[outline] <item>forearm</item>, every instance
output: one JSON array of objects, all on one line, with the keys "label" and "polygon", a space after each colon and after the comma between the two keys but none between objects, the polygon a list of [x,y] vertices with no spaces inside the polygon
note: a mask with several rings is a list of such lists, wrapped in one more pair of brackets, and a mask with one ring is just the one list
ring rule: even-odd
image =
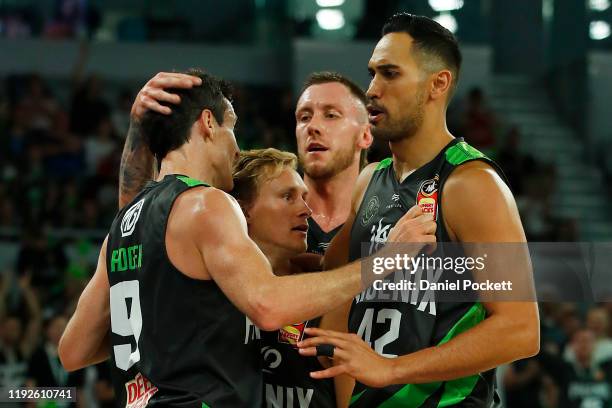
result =
[{"label": "forearm", "polygon": [[146,145],[139,125],[131,120],[121,159],[119,175],[119,208],[121,208],[133,200],[135,196],[139,193],[147,182],[153,179],[154,175],[154,167],[155,159]]},{"label": "forearm", "polygon": [[537,349],[532,346],[539,336],[530,324],[524,324],[518,320],[514,322],[500,315],[492,315],[479,324],[442,345],[428,348],[394,359],[389,360],[392,384],[423,383],[451,380],[480,373],[515,360],[528,357],[536,353]]},{"label": "forearm", "polygon": [[275,317],[273,320],[280,326],[310,319],[320,316],[333,309],[349,301],[362,290],[362,285],[359,262],[355,262],[342,268],[331,271],[278,277],[271,280],[263,289],[262,298],[269,300],[268,308],[271,315]]}]

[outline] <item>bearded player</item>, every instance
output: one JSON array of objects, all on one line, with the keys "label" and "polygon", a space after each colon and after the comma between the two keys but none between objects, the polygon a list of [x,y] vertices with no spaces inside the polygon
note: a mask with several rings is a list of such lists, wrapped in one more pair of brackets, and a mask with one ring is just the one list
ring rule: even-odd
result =
[{"label": "bearded player", "polygon": [[[496,164],[460,139],[453,138],[446,126],[446,109],[457,83],[462,58],[456,39],[448,30],[429,18],[402,13],[392,17],[384,27],[382,37],[376,46],[368,65],[372,79],[367,93],[369,100],[368,109],[374,137],[388,141],[393,157],[368,166],[360,175],[353,198],[352,212],[325,255],[326,267],[334,267],[362,257],[362,243],[368,243],[369,252],[376,251],[387,239],[390,228],[415,202],[436,217],[438,242],[526,242],[514,199]],[[315,354],[314,345],[334,344],[334,367],[311,374],[313,378],[324,379],[347,373],[357,380],[351,399],[351,407],[391,406],[428,407],[456,406],[489,407],[500,402],[495,390],[494,368],[499,365],[536,354],[539,349],[539,326],[537,306],[534,302],[431,302],[422,297],[414,302],[365,300],[365,293],[323,320],[348,321],[350,334],[318,329],[308,329],[306,333],[315,336],[300,343],[301,353],[311,356]]]}]

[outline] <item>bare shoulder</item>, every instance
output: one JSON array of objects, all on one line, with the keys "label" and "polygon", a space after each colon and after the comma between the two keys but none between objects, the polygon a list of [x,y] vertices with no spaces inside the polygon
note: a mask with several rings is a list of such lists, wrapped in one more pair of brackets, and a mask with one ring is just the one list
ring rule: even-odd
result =
[{"label": "bare shoulder", "polygon": [[[464,164],[455,169],[451,174],[445,184],[444,188],[445,196],[455,198],[462,200],[479,200],[488,198],[489,195],[499,195],[513,197],[510,190],[502,178],[494,168],[484,161],[476,160]],[[452,203],[455,204],[454,198]]]},{"label": "bare shoulder", "polygon": [[205,187],[203,186],[190,189],[179,196],[176,201],[173,207],[171,221],[175,221],[175,225],[180,229],[186,229],[190,231],[214,230],[223,228],[224,224],[228,229],[236,226],[243,227],[245,224],[244,217],[238,204],[234,198],[223,191],[213,187]]},{"label": "bare shoulder", "polygon": [[509,188],[501,177],[492,166],[482,161],[473,161],[460,166],[451,173],[444,187],[444,193],[441,198],[445,216],[444,220],[451,236],[462,242],[523,242],[525,238],[520,219],[514,198]]}]

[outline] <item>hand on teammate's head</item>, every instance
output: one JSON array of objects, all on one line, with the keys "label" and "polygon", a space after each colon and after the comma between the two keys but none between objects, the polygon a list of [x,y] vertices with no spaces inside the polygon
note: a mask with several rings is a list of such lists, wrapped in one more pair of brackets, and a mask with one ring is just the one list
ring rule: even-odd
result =
[{"label": "hand on teammate's head", "polygon": [[172,111],[170,107],[162,105],[161,102],[176,104],[180,103],[180,97],[175,94],[164,91],[171,88],[188,89],[201,84],[201,78],[194,76],[185,74],[177,73],[160,72],[147,82],[139,92],[132,106],[131,113],[132,120],[139,121],[147,110],[151,110],[162,114],[169,115]]}]

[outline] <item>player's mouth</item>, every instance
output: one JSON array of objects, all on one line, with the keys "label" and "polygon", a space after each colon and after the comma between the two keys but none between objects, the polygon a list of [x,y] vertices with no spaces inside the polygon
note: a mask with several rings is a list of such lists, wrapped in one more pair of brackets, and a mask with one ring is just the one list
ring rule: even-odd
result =
[{"label": "player's mouth", "polygon": [[308,224],[306,223],[302,224],[301,224],[292,228],[292,231],[294,231],[302,233],[305,235],[307,233],[308,229]]},{"label": "player's mouth", "polygon": [[319,143],[314,142],[309,144],[308,145],[306,150],[307,154],[321,153],[327,151],[328,149],[327,147]]},{"label": "player's mouth", "polygon": [[385,109],[379,106],[372,104],[368,104],[367,109],[369,116],[369,120],[371,124],[375,124],[381,120],[383,115],[385,114]]}]

